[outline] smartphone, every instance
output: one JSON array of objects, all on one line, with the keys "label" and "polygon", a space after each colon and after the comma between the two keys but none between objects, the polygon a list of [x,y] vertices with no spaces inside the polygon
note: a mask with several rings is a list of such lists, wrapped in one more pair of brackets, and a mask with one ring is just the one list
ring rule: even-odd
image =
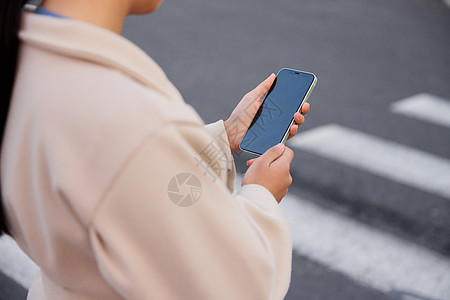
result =
[{"label": "smartphone", "polygon": [[265,97],[262,104],[259,109],[240,144],[240,150],[256,155],[262,155],[265,151],[279,143],[285,143],[289,135],[289,130],[294,122],[294,115],[308,99],[317,82],[317,78],[313,73],[306,72],[285,68],[279,71],[274,82]]}]

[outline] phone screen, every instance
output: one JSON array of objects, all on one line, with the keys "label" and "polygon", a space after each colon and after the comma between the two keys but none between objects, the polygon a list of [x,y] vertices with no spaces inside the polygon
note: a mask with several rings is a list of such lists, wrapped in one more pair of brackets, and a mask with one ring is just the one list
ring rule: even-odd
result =
[{"label": "phone screen", "polygon": [[252,122],[248,130],[240,144],[241,149],[248,152],[261,155],[267,150],[278,143],[283,142],[292,123],[295,112],[299,111],[302,104],[306,101],[310,91],[315,83],[315,78],[314,74],[288,69],[282,69],[278,74],[276,79],[266,96],[263,103]]}]

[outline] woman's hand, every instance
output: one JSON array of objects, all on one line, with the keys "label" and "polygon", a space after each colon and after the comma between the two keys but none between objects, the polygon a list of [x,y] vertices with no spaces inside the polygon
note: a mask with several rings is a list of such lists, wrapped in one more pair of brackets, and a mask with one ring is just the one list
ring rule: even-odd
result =
[{"label": "woman's hand", "polygon": [[263,155],[248,162],[249,167],[243,178],[242,186],[249,184],[258,184],[263,186],[271,192],[277,201],[279,203],[288,192],[288,188],[292,182],[292,178],[290,174],[290,167],[294,154],[292,150],[281,143],[267,150]]},{"label": "woman's hand", "polygon": [[[239,145],[250,125],[254,117],[263,101],[262,97],[268,92],[276,77],[273,73],[270,76],[250,92],[245,95],[235,108],[228,119],[224,122],[227,135],[230,144],[231,152],[234,153],[240,150]],[[291,126],[289,138],[290,138],[296,135],[298,128],[305,120],[304,115],[308,114],[310,106],[306,102],[301,109],[301,113],[297,112],[294,115],[294,125]]]}]

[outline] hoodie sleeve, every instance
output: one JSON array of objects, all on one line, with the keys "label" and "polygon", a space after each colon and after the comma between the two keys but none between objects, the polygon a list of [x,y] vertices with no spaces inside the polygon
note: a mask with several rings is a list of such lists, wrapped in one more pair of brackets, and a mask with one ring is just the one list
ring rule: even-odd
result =
[{"label": "hoodie sleeve", "polygon": [[221,148],[201,125],[180,125],[166,125],[156,136],[149,136],[129,157],[112,183],[98,207],[89,227],[90,238],[99,269],[109,284],[121,294],[124,299],[247,299],[283,299],[290,283],[292,243],[289,227],[275,199],[269,191],[258,185],[245,185],[234,197],[221,178],[228,177],[227,160],[223,158]]}]

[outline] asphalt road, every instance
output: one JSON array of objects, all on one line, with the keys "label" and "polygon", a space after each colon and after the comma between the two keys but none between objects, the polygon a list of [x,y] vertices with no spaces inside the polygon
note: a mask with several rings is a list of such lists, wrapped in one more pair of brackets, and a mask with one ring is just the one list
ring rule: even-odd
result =
[{"label": "asphalt road", "polygon": [[[449,174],[447,167],[450,157],[450,128],[436,122],[420,120],[420,115],[438,116],[446,111],[438,108],[436,114],[429,105],[422,104],[418,106],[419,117],[396,113],[392,105],[400,100],[425,93],[432,99],[439,98],[445,110],[450,104],[450,9],[441,0],[384,0],[376,1],[342,0],[305,1],[293,0],[233,0],[227,1],[195,0],[185,1],[168,0],[151,16],[133,17],[128,20],[123,34],[140,46],[159,63],[182,93],[186,101],[196,109],[206,122],[226,118],[243,95],[271,73],[285,67],[314,72],[318,78],[318,84],[310,99],[312,109],[296,140],[302,140],[302,135],[334,123],[343,133],[355,132],[363,138],[342,139],[349,147],[337,148],[324,137],[316,148],[294,147],[296,155],[292,167],[294,183],[290,193],[344,218],[348,218],[409,245],[405,249],[417,246],[439,256],[446,265],[450,256],[450,199],[445,190]],[[365,280],[365,274],[349,271],[339,262],[333,264],[298,247],[295,251],[292,285],[287,299],[436,299],[450,297],[450,279],[430,279],[429,285],[436,283],[438,292],[429,292],[426,286],[411,292],[421,274],[400,273],[383,287],[376,279]],[[235,158],[239,172],[245,172],[245,160],[251,157],[239,153]],[[352,161],[352,153],[361,154],[360,160],[369,162],[369,166]],[[320,153],[327,146],[339,153]],[[405,277],[411,280],[410,285],[397,284]],[[396,259],[386,258],[385,263],[395,265]],[[439,194],[438,180],[444,181]],[[373,151],[360,150],[375,145]],[[414,171],[418,172],[416,182],[413,176]],[[376,171],[377,165],[382,165],[381,171]],[[430,157],[435,164],[427,164]],[[370,257],[359,264],[365,264]]]}]

